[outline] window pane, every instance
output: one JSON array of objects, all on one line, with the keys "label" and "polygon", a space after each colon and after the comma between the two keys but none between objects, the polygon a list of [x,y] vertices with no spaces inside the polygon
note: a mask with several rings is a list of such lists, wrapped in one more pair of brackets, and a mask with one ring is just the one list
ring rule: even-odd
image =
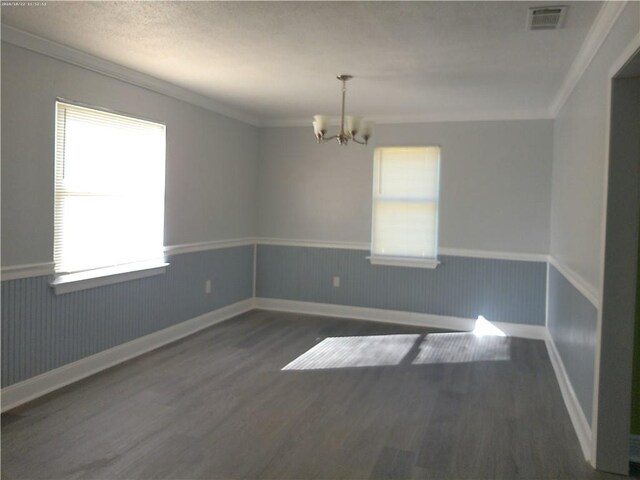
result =
[{"label": "window pane", "polygon": [[437,233],[440,147],[386,147],[377,149],[374,167],[373,210],[372,227],[372,255],[426,258],[435,258],[437,253]]},{"label": "window pane", "polygon": [[59,271],[69,272],[146,260],[162,256],[163,220],[163,212],[158,207],[158,198],[140,198],[97,196],[66,196],[60,200],[64,221],[59,233],[61,237]]},{"label": "window pane", "polygon": [[421,257],[431,258],[435,257],[435,244],[437,209],[436,203],[421,203],[389,202],[378,200],[374,204],[373,254],[383,255]]},{"label": "window pane", "polygon": [[54,257],[56,272],[71,272],[161,258],[163,253],[165,149],[165,126],[158,124],[120,115],[58,102],[56,130],[56,187]]},{"label": "window pane", "polygon": [[68,116],[66,126],[64,161],[64,187],[69,190],[99,192],[121,192],[134,191],[140,188],[144,189],[164,184],[157,178],[159,173],[164,173],[164,169],[157,169],[158,159],[163,154],[163,129],[129,130],[118,125],[96,124]]},{"label": "window pane", "polygon": [[430,198],[437,199],[439,148],[434,147],[418,148],[384,148],[380,150],[379,165],[379,183],[376,195],[391,197]]}]

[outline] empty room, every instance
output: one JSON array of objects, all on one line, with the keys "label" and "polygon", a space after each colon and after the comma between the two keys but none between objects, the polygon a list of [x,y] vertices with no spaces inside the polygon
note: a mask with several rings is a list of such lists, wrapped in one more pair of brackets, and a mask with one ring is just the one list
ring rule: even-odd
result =
[{"label": "empty room", "polygon": [[603,479],[637,475],[640,459],[640,286],[638,279],[640,199],[640,2],[379,2],[3,1],[1,7],[1,472],[5,479]]}]

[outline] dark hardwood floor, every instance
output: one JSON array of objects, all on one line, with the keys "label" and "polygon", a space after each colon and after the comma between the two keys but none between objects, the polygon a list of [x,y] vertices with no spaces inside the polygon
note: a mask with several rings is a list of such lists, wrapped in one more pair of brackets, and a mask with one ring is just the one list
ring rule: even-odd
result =
[{"label": "dark hardwood floor", "polygon": [[620,478],[593,471],[585,462],[564,404],[543,342],[513,338],[475,337],[469,334],[435,335],[442,331],[342,319],[253,311],[99,374],[2,415],[2,475],[3,479],[76,478],[101,479],[371,479],[398,478],[456,479],[587,479]]}]

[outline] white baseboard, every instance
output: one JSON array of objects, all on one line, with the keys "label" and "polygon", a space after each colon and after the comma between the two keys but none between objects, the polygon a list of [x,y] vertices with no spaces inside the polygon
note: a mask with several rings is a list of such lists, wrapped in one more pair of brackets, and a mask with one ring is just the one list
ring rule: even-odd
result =
[{"label": "white baseboard", "polygon": [[187,336],[227,319],[248,311],[252,309],[252,299],[247,299],[204,314],[173,326],[117,346],[12,385],[1,390],[1,408],[3,412],[89,376]]},{"label": "white baseboard", "polygon": [[630,437],[630,461],[637,463],[640,463],[640,435],[636,435],[632,434]]},{"label": "white baseboard", "polygon": [[[254,298],[254,307],[259,309],[337,317],[342,317],[380,322],[424,327],[428,327],[464,331],[474,330],[476,319],[437,315],[372,308],[308,302],[266,298]],[[544,340],[548,337],[544,326],[527,325],[502,322],[490,322],[509,336],[524,338]]]},{"label": "white baseboard", "polygon": [[581,407],[566,371],[561,357],[551,336],[548,332],[545,341],[551,363],[553,368],[567,409],[585,458],[587,462],[591,463],[591,454],[593,438],[590,423],[587,419]]}]

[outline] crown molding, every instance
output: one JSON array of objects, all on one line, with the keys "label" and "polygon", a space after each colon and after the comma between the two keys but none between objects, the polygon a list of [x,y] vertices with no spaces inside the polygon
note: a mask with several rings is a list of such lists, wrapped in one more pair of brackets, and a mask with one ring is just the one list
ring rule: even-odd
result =
[{"label": "crown molding", "polygon": [[611,66],[609,72],[609,77],[612,78],[616,77],[620,72],[632,58],[635,52],[640,49],[640,30],[636,35],[623,50],[619,56],[616,60]]},{"label": "crown molding", "polygon": [[[3,24],[1,31],[1,37],[3,41],[94,72],[189,103],[236,120],[258,127],[288,127],[311,126],[312,116],[306,117],[262,119],[245,112],[220,103],[208,97],[168,82],[73,48]],[[380,125],[419,123],[516,120],[551,119],[548,109],[526,110],[446,112],[433,112],[416,114],[365,116]],[[339,125],[339,117],[331,118],[330,124]]]},{"label": "crown molding", "polygon": [[225,105],[205,96],[157,78],[123,66],[56,42],[37,36],[16,28],[2,24],[1,37],[3,41],[91,71],[158,93],[175,98],[224,116],[255,126],[261,126],[261,120],[243,111]]},{"label": "crown molding", "polygon": [[[2,41],[114,78],[151,91],[172,97],[253,126],[270,128],[285,127],[308,127],[311,123],[311,116],[306,117],[262,119],[248,113],[220,103],[209,97],[199,94],[165,81],[67,46],[3,24],[1,33]],[[371,120],[380,125],[423,123],[550,119],[555,118],[595,56],[629,0],[604,2],[566,76],[561,87],[549,108],[543,108],[527,110],[444,112],[433,112],[417,114],[366,116]],[[332,119],[332,124],[338,124],[337,117]]]},{"label": "crown molding", "polygon": [[604,42],[628,2],[625,0],[619,1],[605,1],[585,38],[577,55],[571,65],[562,85],[550,107],[550,116],[555,119],[576,86]]},{"label": "crown molding", "polygon": [[[428,123],[459,122],[490,121],[519,120],[536,120],[553,118],[547,108],[542,109],[501,111],[479,111],[453,112],[434,112],[419,114],[395,115],[384,115],[376,116],[364,115],[365,118],[374,122],[379,125],[407,124]],[[260,125],[263,127],[269,128],[292,127],[310,127],[312,122],[312,116],[306,117],[286,118],[266,120]],[[329,125],[339,125],[339,117],[330,117]]]}]

